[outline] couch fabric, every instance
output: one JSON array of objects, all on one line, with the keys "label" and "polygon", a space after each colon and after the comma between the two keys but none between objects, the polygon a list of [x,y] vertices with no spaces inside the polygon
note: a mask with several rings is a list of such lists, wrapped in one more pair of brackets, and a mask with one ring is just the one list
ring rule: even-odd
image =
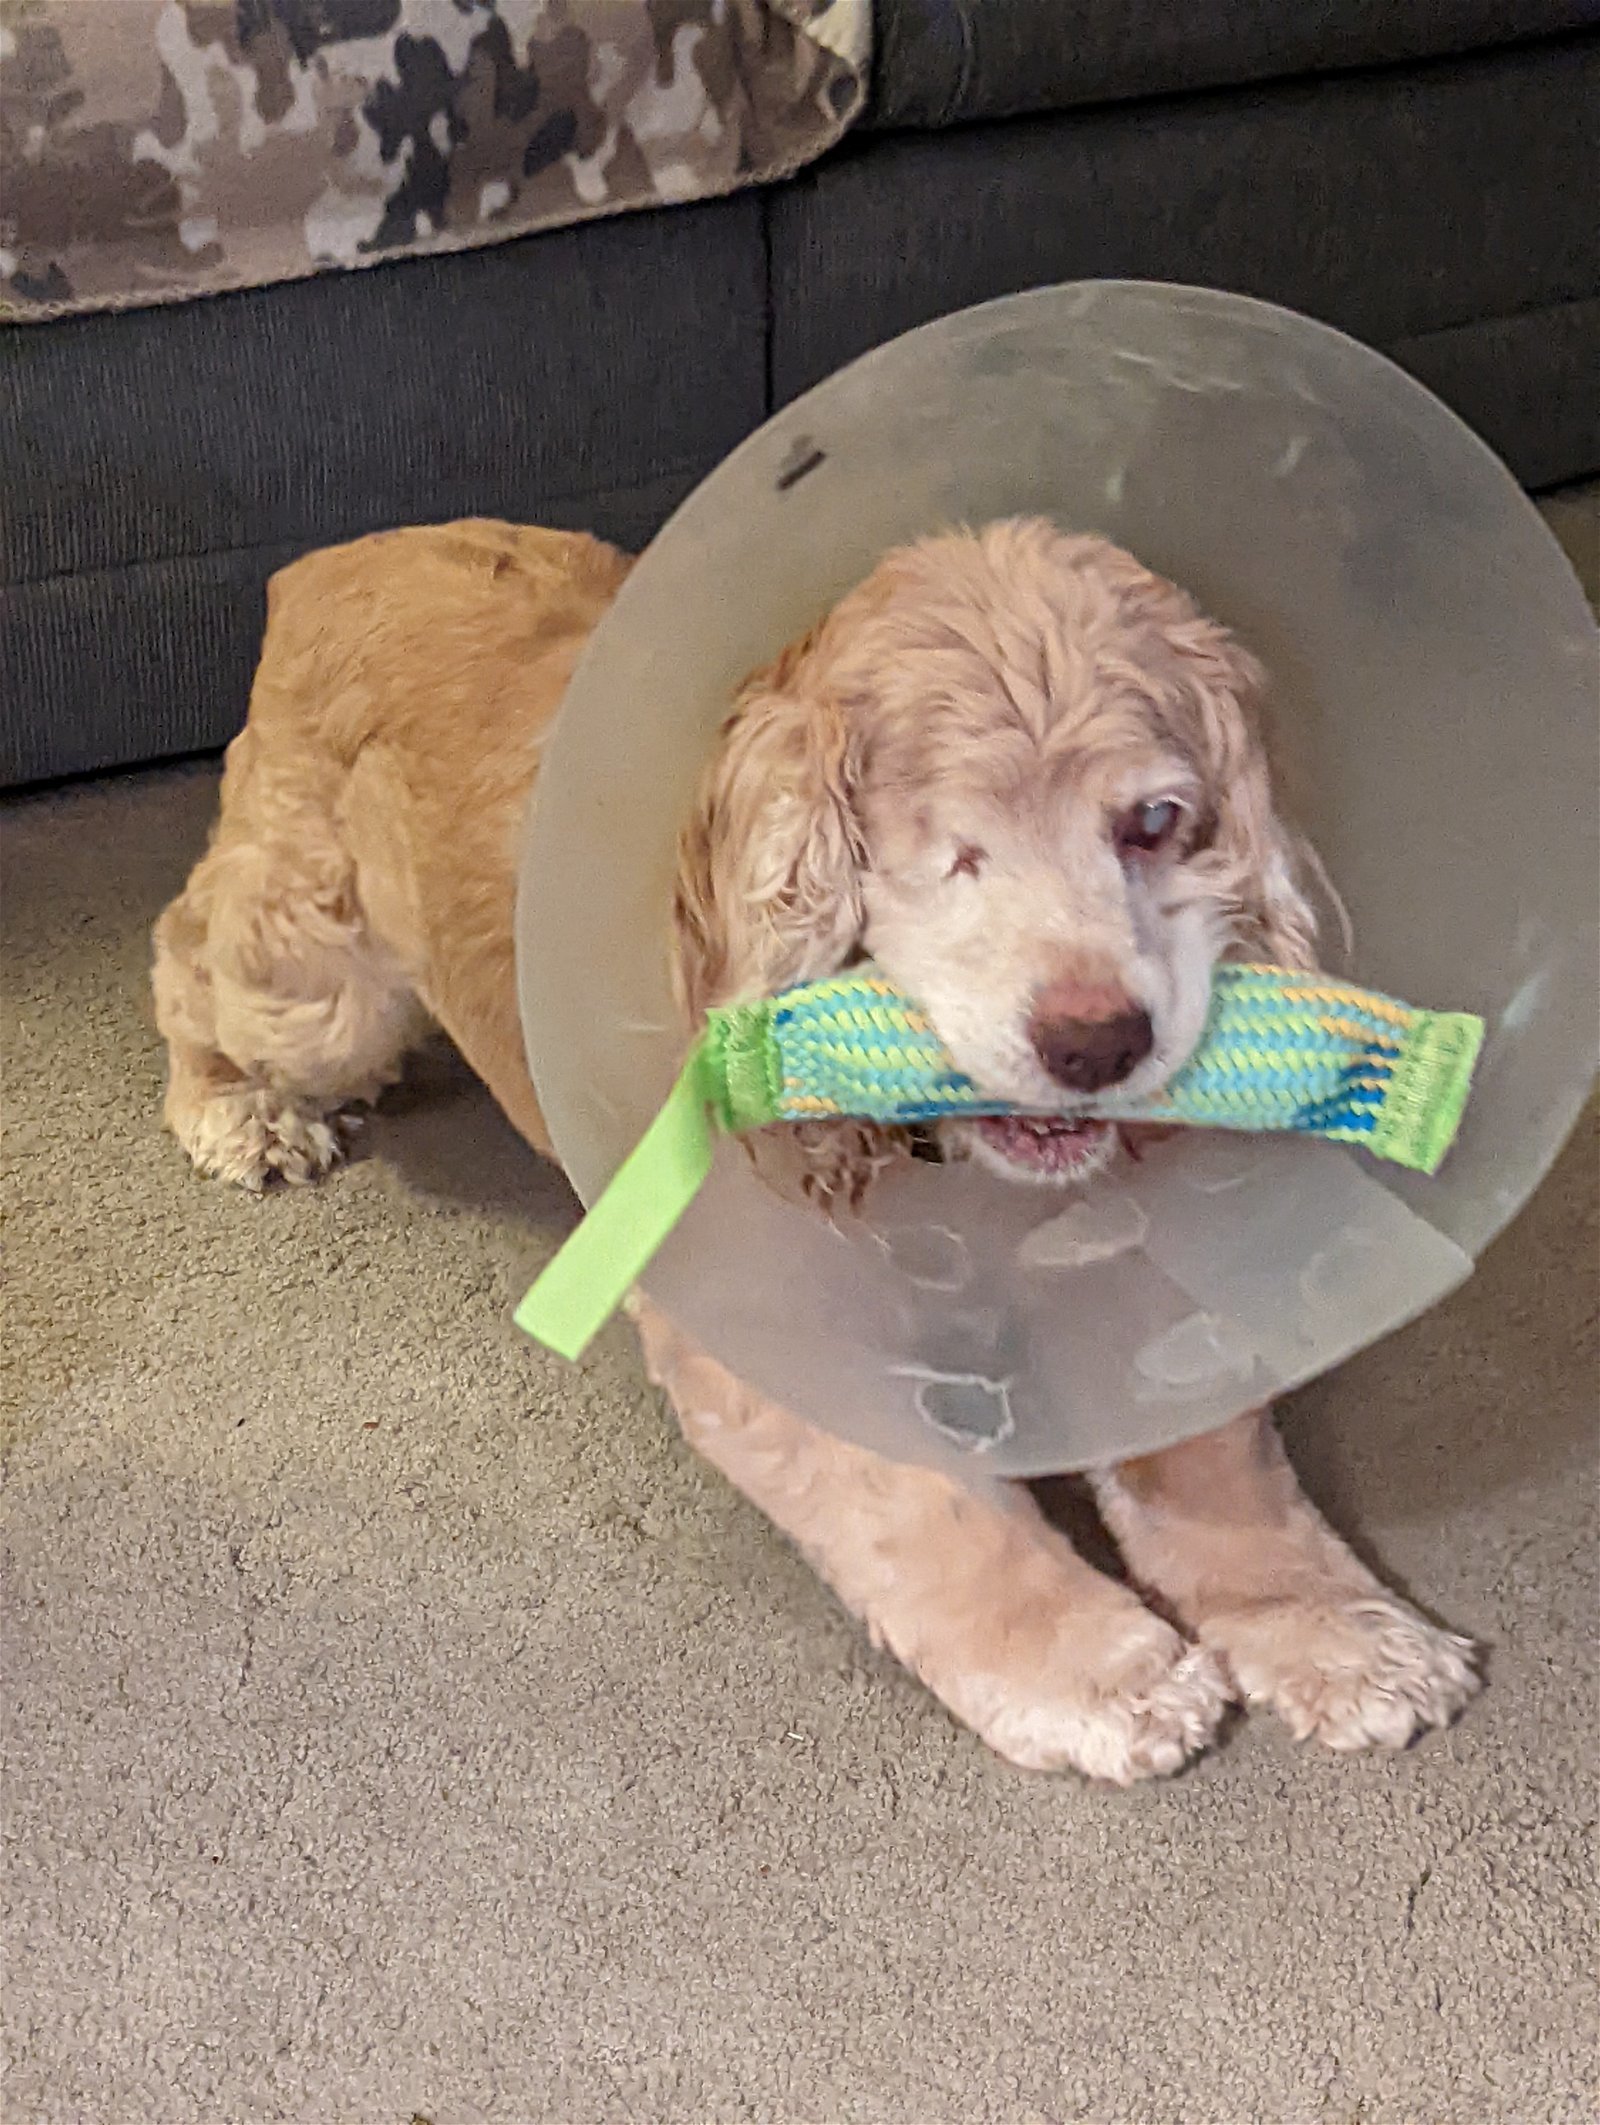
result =
[{"label": "couch fabric", "polygon": [[[1554,35],[1486,45],[1491,17],[1473,0],[1406,11],[1342,0],[1314,14],[1256,0],[1237,15],[1240,67],[1324,63],[1330,71],[1198,85],[1221,66],[1191,9],[1180,26],[1138,0],[1084,6],[894,0],[877,12],[877,122],[782,185],[441,256],[152,309],[13,328],[0,337],[0,449],[8,484],[0,525],[0,783],[20,783],[218,746],[242,721],[270,572],[299,551],[387,525],[473,512],[587,527],[629,545],[646,539],[678,499],[770,411],[863,349],[962,304],[1061,279],[1109,275],[1207,282],[1299,307],[1384,349],[1441,393],[1532,486],[1599,470],[1600,136],[1584,117],[1600,100],[1600,34]],[[981,116],[1016,100],[994,56],[1031,16],[1040,78],[1092,100],[1019,117]],[[898,77],[932,37],[982,21],[960,97]],[[1109,64],[1140,41],[1104,25],[1148,17],[1144,58],[1191,68],[1192,92],[1139,95],[1141,75]],[[1377,65],[1403,11],[1411,44],[1438,38],[1452,55]],[[881,129],[887,114],[937,106],[962,122]],[[1557,0],[1527,0],[1514,28],[1565,23]]]},{"label": "couch fabric", "polygon": [[625,544],[641,544],[694,482],[764,417],[761,207],[750,195],[714,206],[612,220],[458,258],[315,280],[168,309],[81,318],[15,331],[0,379],[0,424],[18,503],[0,525],[0,780],[17,781],[200,750],[224,743],[242,721],[270,574],[304,549],[390,524],[478,513],[599,529]]},{"label": "couch fabric", "polygon": [[[846,359],[946,311],[1049,280],[1130,276],[1213,284],[1299,308],[1388,351],[1408,347],[1430,383],[1428,339],[1486,322],[1539,318],[1557,365],[1600,352],[1600,242],[1593,202],[1600,194],[1600,38],[1560,40],[1418,67],[1249,86],[1138,106],[1105,105],[1061,115],[896,135],[890,143],[859,137],[769,198],[774,273],[773,378],[779,403],[818,381]],[[1460,407],[1532,483],[1590,471],[1597,393],[1555,365],[1543,380],[1564,385],[1562,398],[1523,410],[1488,399]]]},{"label": "couch fabric", "polygon": [[1205,5],[1173,5],[1171,0],[1091,0],[1067,10],[1060,0],[879,0],[871,125],[882,128],[932,128],[1342,69],[1381,67],[1493,48],[1595,26],[1591,0],[1326,0],[1211,0]]}]

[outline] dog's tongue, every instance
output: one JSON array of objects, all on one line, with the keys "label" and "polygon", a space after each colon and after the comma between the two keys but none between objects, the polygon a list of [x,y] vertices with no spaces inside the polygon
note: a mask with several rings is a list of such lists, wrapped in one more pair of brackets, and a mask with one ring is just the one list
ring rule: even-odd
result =
[{"label": "dog's tongue", "polygon": [[976,1125],[992,1148],[1017,1167],[1045,1175],[1067,1174],[1096,1153],[1111,1124],[1093,1120],[1009,1115],[977,1118]]}]

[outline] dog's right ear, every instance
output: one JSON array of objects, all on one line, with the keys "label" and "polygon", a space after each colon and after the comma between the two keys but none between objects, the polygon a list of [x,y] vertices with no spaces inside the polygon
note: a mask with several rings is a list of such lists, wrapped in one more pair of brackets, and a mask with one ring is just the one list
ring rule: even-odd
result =
[{"label": "dog's right ear", "polygon": [[837,971],[848,962],[861,934],[863,850],[854,806],[859,756],[843,712],[825,685],[814,632],[750,682],[730,717],[681,840],[674,903],[677,975],[681,998],[694,1024],[712,1004],[769,994]]}]

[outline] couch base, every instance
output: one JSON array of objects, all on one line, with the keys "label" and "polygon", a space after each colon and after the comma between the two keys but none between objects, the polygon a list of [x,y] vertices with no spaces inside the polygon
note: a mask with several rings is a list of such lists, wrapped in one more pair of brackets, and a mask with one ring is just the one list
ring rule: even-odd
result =
[{"label": "couch base", "polygon": [[1531,486],[1600,472],[1600,249],[1585,198],[1600,196],[1586,102],[1600,91],[1600,36],[1453,61],[922,134],[870,134],[773,193],[596,224],[491,250],[154,311],[12,331],[0,369],[0,421],[9,478],[0,595],[0,786],[21,784],[222,746],[242,722],[271,572],[299,552],[390,524],[480,513],[587,528],[631,546],[646,540],[681,496],[772,409],[870,345],[960,305],[1058,279],[1130,276],[1208,281],[1304,309],[1386,350],[1454,406]]}]

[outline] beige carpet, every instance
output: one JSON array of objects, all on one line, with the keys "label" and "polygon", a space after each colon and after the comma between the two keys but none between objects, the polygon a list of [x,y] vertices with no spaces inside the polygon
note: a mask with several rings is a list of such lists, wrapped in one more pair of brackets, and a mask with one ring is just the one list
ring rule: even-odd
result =
[{"label": "beige carpet", "polygon": [[[1181,1782],[1119,1794],[1007,1772],[864,1642],[784,1544],[678,1446],[620,1331],[571,1374],[518,1338],[507,1311],[568,1214],[563,1193],[444,1058],[371,1126],[365,1159],[321,1189],[254,1201],[196,1181],[156,1125],[160,1067],[144,1004],[145,930],[201,840],[214,777],[180,769],[20,802],[5,818],[9,1465],[5,1494],[6,2119],[12,2125],[621,2125],[1563,2125],[1597,2115],[1593,1557],[1595,1410],[1593,1148],[1575,1150],[1463,1295],[1295,1403],[1287,1427],[1313,1490],[1398,1582],[1490,1648],[1490,1687],[1459,1727],[1398,1759],[1341,1761],[1295,1749],[1267,1719],[1250,1720]],[[1565,505],[1564,529],[1594,539],[1594,498]]]}]

